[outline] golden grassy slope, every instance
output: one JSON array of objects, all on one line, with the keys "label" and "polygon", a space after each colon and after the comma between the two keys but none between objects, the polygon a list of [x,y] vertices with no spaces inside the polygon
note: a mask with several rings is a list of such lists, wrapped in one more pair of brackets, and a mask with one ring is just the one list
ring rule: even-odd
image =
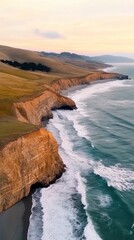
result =
[{"label": "golden grassy slope", "polygon": [[7,117],[8,116],[0,118],[0,147],[1,147],[6,143],[13,140],[18,137],[22,136],[23,135],[31,132],[38,129],[38,128],[33,125],[29,124],[23,123],[19,121],[14,117],[9,116]]},{"label": "golden grassy slope", "polygon": [[80,76],[85,75],[89,73],[89,69],[94,69],[95,66],[89,64],[86,66],[76,63],[69,61],[69,63],[55,58],[43,57],[37,52],[8,47],[0,45],[0,59],[15,61],[24,62],[24,61],[29,62],[41,63],[51,68],[53,70],[49,73],[37,72],[33,72],[21,70],[0,62],[0,142],[4,143],[6,141],[11,140],[13,136],[16,137],[21,135],[32,130],[36,129],[36,127],[29,124],[20,123],[15,119],[13,110],[12,106],[13,102],[21,100],[25,100],[31,97],[33,97],[43,92],[45,84],[49,85],[55,80],[63,77],[67,77]]},{"label": "golden grassy slope", "polygon": [[32,62],[44,64],[52,69],[52,72],[59,74],[65,74],[65,73],[70,75],[71,74],[78,75],[76,76],[83,74],[87,70],[82,68],[84,67],[74,65],[74,63],[68,62],[68,63],[63,60],[61,60],[58,58],[42,57],[39,52],[33,51],[25,50],[14,48],[9,47],[0,45],[0,59],[7,59],[13,61],[15,60],[19,62],[24,62],[24,61],[28,62]]}]

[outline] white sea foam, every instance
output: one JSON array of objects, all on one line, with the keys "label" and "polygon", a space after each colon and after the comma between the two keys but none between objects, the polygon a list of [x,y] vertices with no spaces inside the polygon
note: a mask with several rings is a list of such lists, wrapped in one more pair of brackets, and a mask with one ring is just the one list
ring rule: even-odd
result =
[{"label": "white sea foam", "polygon": [[[43,235],[42,240],[65,240],[63,239],[69,240],[76,239],[73,230],[78,227],[77,226],[76,219],[77,219],[76,212],[73,206],[71,195],[74,193],[75,189],[75,176],[74,172],[78,171],[77,170],[78,156],[75,156],[72,151],[72,145],[69,141],[68,137],[65,130],[62,126],[58,126],[58,122],[54,120],[54,128],[59,127],[59,134],[62,140],[60,150],[60,154],[64,160],[65,165],[66,164],[67,168],[67,172],[53,185],[46,189],[42,189],[42,194],[41,201],[43,208],[44,215],[43,218]],[[51,130],[51,128],[49,125],[49,129]]]},{"label": "white sea foam", "polygon": [[40,191],[39,189],[33,194],[32,199],[32,206],[30,220],[30,224],[28,230],[27,239],[30,240],[39,240],[41,239],[42,231],[42,212],[41,208],[40,199],[41,193],[40,195]]},{"label": "white sea foam", "polygon": [[122,105],[120,104],[124,105],[122,106],[126,105],[130,106],[131,103],[133,105],[134,104],[134,100],[130,99],[132,100],[116,100],[116,104]]},{"label": "white sea foam", "polygon": [[131,86],[126,84],[127,82],[127,80],[121,80],[123,81],[117,80],[112,80],[114,81],[109,81],[102,83],[98,83],[87,86],[87,88],[80,90],[79,90],[74,93],[70,93],[69,96],[70,97],[75,101],[77,102],[77,106],[81,104],[84,104],[83,101],[84,100],[91,97],[95,96],[97,94],[110,91],[115,88],[122,87]]},{"label": "white sea foam", "polygon": [[[89,169],[89,164],[88,166],[89,159],[88,159],[80,154],[77,154],[77,152],[73,151],[73,145],[69,133],[65,127],[66,125],[66,115],[64,111],[61,113],[63,117],[60,121],[58,115],[60,113],[58,110],[58,114],[55,111],[54,116],[54,120],[51,120],[48,126],[49,130],[53,129],[56,138],[57,132],[60,137],[60,154],[64,160],[67,167],[67,171],[63,174],[62,178],[58,180],[55,184],[46,189],[42,189],[42,194],[41,201],[43,208],[44,215],[43,216],[43,235],[42,240],[75,240],[82,239],[76,236],[76,228],[78,232],[78,230],[81,226],[80,221],[78,224],[76,209],[73,205],[72,196],[77,190],[82,193],[82,181],[80,186],[80,180],[79,182],[79,187],[77,182],[78,178],[78,174],[77,173],[83,170],[86,171]],[[87,240],[90,239],[100,240],[99,236],[95,231],[93,224],[88,215],[88,223],[84,230],[84,234]],[[86,199],[84,200],[85,193],[84,195],[83,193],[82,198],[83,205],[86,206]]]},{"label": "white sea foam", "polygon": [[36,205],[36,203],[34,199],[34,195],[32,198],[32,206],[30,218],[30,225],[28,229],[28,233],[27,236],[28,240],[33,240],[31,239],[36,240],[36,229],[34,232],[33,229],[35,229],[36,223],[36,221],[34,221],[34,208]]},{"label": "white sea foam", "polygon": [[64,113],[66,117],[68,120],[73,122],[73,125],[76,131],[78,136],[80,137],[84,137],[88,139],[89,139],[89,134],[86,128],[86,127],[79,123],[80,120],[82,116],[80,111],[78,110],[77,109],[73,115],[72,114],[69,110],[68,113],[66,110]]},{"label": "white sea foam", "polygon": [[76,239],[73,232],[73,228],[75,228],[76,214],[76,213],[71,200],[71,195],[74,191],[72,183],[73,183],[73,179],[71,183],[69,176],[65,174],[63,178],[58,181],[58,182],[46,189],[42,189],[42,194],[41,201],[43,208],[44,213],[43,220],[43,235],[42,240],[65,240],[63,239],[69,240]]},{"label": "white sea foam", "polygon": [[[87,157],[82,155],[84,154],[79,153],[79,155],[74,151],[73,150],[73,144],[71,140],[72,136],[72,132],[68,131],[67,132],[66,125],[67,117],[71,122],[70,111],[62,111],[62,113],[64,117],[62,120],[59,120],[57,113],[56,111],[54,114],[54,122],[52,119],[50,122],[50,126],[49,124],[48,128],[51,132],[51,126],[53,126],[53,129],[58,129],[58,132],[61,140],[59,141],[61,142],[59,151],[60,151],[62,155],[63,153],[65,158],[64,162],[68,168],[75,170],[75,171],[82,167],[84,170],[84,168],[88,169],[89,167],[88,162],[89,162],[88,158],[85,158]],[[53,133],[57,140],[57,133],[55,130]],[[86,130],[85,133],[86,135]],[[58,112],[60,112],[59,110]],[[62,147],[62,151],[61,149]],[[63,152],[64,150],[64,154]],[[84,162],[84,166],[83,164]]]},{"label": "white sea foam", "polygon": [[[77,222],[77,215],[76,210],[73,204],[72,197],[73,193],[79,192],[81,196],[81,200],[84,206],[85,211],[87,216],[87,224],[83,232],[83,236],[87,239],[94,240],[99,240],[101,239],[97,233],[93,224],[87,211],[86,191],[85,180],[81,177],[80,172],[85,171],[92,169],[95,174],[99,175],[107,180],[108,184],[115,187],[119,189],[124,189],[124,183],[127,188],[129,183],[131,186],[132,175],[131,171],[127,174],[127,168],[125,171],[125,177],[124,181],[123,170],[119,166],[113,167],[106,167],[101,163],[97,163],[90,159],[89,159],[73,150],[73,141],[71,141],[72,135],[73,133],[68,132],[66,126],[67,126],[66,121],[72,121],[78,136],[85,137],[91,141],[92,147],[95,147],[89,136],[86,128],[80,124],[80,114],[86,117],[86,112],[84,108],[84,104],[82,101],[88,97],[92,96],[91,97],[103,92],[108,91],[115,87],[120,87],[124,86],[125,81],[113,81],[89,86],[85,89],[77,91],[70,96],[77,102],[78,110],[73,112],[67,111],[66,112],[62,111],[54,112],[54,119],[50,120],[48,125],[48,129],[52,131],[56,138],[59,144],[59,151],[67,167],[67,171],[63,174],[62,178],[58,180],[55,184],[46,189],[41,189],[42,195],[40,200],[42,205],[44,214],[42,219],[43,223],[43,231],[42,240],[80,240],[76,236],[74,230],[79,229],[81,226]],[[36,213],[33,206],[30,221],[29,236],[28,240],[38,240],[37,228]],[[103,207],[110,205],[110,200],[107,195],[100,196],[100,205]],[[129,182],[129,177],[131,178]]]},{"label": "white sea foam", "polygon": [[107,194],[100,194],[98,197],[100,204],[100,206],[106,208],[104,207],[109,207],[111,205],[112,201],[111,197]]},{"label": "white sea foam", "polygon": [[106,180],[109,187],[110,186],[111,186],[121,191],[126,191],[133,190],[134,188],[134,174],[132,170],[126,168],[122,168],[118,166],[112,166],[108,167],[104,165],[100,162],[93,165],[93,170],[95,174],[100,176]]},{"label": "white sea foam", "polygon": [[85,179],[81,177],[80,172],[79,172],[76,174],[77,184],[78,182],[77,191],[80,193],[81,197],[82,204],[84,205],[84,208],[86,212],[87,220],[87,224],[84,230],[84,234],[83,234],[86,239],[87,240],[101,240],[100,236],[99,236],[95,230],[94,226],[90,218],[89,219],[89,214],[87,212],[88,204],[86,198],[86,184]]},{"label": "white sea foam", "polygon": [[66,112],[68,111],[64,112],[64,113],[66,117],[69,121],[72,121],[74,129],[76,130],[77,134],[79,137],[87,139],[90,143],[92,148],[96,147],[95,146],[91,137],[89,134],[89,128],[87,131],[86,126],[82,125],[81,123],[81,119],[82,115],[81,114],[82,110],[81,112],[77,110],[78,111],[75,111],[73,115],[69,112],[71,111]]},{"label": "white sea foam", "polygon": [[86,180],[85,179],[81,177],[80,173],[79,171],[76,175],[77,183],[78,184],[77,187],[77,191],[81,194],[81,198],[82,204],[83,204],[85,209],[87,208],[86,193],[86,186],[85,188]]},{"label": "white sea foam", "polygon": [[[78,225],[77,220],[76,211],[73,205],[72,196],[76,190],[76,181],[75,174],[78,170],[83,169],[88,169],[88,160],[79,154],[73,152],[73,145],[69,137],[66,127],[66,119],[65,115],[62,119],[59,119],[59,113],[54,112],[54,120],[51,120],[48,126],[48,129],[53,131],[53,133],[57,139],[59,143],[60,149],[59,147],[60,154],[64,160],[65,165],[66,163],[67,171],[63,175],[57,182],[46,189],[41,190],[42,195],[40,200],[43,208],[43,219],[40,219],[40,222],[43,221],[43,231],[42,240],[65,240],[63,239],[70,240],[78,240],[74,233],[74,230],[79,229],[81,226],[80,222]],[[36,226],[38,222],[38,215],[35,210],[36,202],[33,201],[36,199],[36,193],[34,198],[33,196],[33,200],[32,214],[30,219],[29,236],[28,240],[38,240],[37,235],[41,240],[41,235],[38,235],[38,230]],[[63,113],[64,116],[64,110]]]},{"label": "white sea foam", "polygon": [[104,69],[103,70],[103,71],[108,72],[113,72],[118,68],[115,66],[111,66],[113,67],[108,67]]}]

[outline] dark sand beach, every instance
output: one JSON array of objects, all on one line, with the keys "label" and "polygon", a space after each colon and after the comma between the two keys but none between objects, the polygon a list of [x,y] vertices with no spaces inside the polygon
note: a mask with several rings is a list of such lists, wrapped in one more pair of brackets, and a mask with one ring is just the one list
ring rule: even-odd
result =
[{"label": "dark sand beach", "polygon": [[31,213],[32,199],[32,192],[29,196],[20,201],[13,206],[7,210],[1,213],[0,214],[0,240],[27,240],[27,234],[29,223],[29,218]]}]

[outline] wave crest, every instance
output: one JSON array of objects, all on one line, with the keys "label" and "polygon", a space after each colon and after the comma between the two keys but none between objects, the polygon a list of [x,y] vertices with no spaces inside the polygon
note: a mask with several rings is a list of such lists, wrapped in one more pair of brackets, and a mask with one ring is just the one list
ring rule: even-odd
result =
[{"label": "wave crest", "polygon": [[134,174],[132,170],[126,168],[122,168],[118,166],[117,165],[108,167],[104,165],[100,162],[96,164],[95,164],[93,168],[93,172],[97,175],[101,176],[103,178],[107,181],[107,185],[115,188],[120,191],[125,191],[134,190]]}]

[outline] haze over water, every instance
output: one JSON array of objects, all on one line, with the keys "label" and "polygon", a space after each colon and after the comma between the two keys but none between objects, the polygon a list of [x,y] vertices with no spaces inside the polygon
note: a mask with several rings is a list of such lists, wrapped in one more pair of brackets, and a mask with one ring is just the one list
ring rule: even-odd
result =
[{"label": "haze over water", "polygon": [[33,197],[33,205],[28,237],[29,240],[39,239],[46,240],[80,240],[84,239],[97,240],[134,240],[134,207],[133,203],[134,195],[134,122],[134,64],[117,64],[114,68],[108,69],[108,71],[121,72],[129,75],[132,79],[128,80],[115,80],[94,84],[68,93],[68,96],[72,98],[76,103],[78,109],[74,111],[54,111],[54,118],[50,120],[47,128],[52,131],[59,144],[59,152],[67,167],[66,171],[60,179],[56,183],[45,189],[38,190]]}]

